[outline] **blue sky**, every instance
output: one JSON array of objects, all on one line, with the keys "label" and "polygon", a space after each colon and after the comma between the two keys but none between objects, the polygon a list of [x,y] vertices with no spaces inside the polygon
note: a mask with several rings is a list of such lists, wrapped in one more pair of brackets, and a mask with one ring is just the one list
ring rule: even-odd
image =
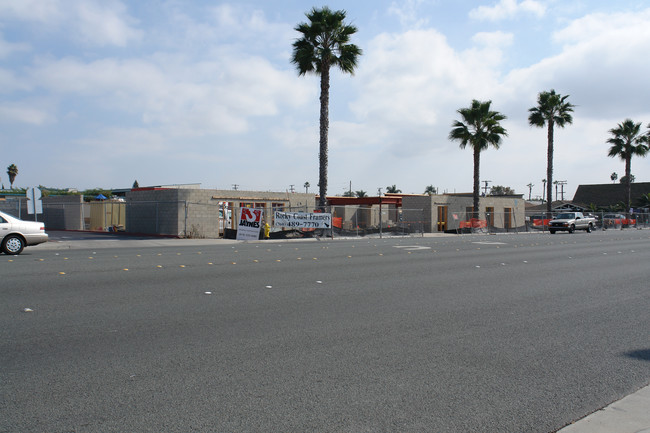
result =
[{"label": "blue sky", "polygon": [[[309,181],[314,192],[318,181],[318,77],[299,77],[290,61],[292,41],[299,36],[293,29],[315,3],[303,1],[73,0],[0,0],[0,180],[9,187],[5,168],[12,163],[20,168],[15,186],[125,188],[137,180],[141,186],[200,182],[204,188],[267,190],[301,189]],[[566,195],[570,199],[579,183],[608,183],[612,172],[624,173],[623,161],[607,157],[608,130],[628,117],[647,126],[650,121],[650,60],[650,4],[644,0],[482,0],[381,0],[372,2],[330,1],[329,8],[347,10],[348,21],[359,28],[353,40],[364,52],[354,76],[332,73],[330,114],[329,195],[340,195],[349,187],[375,194],[393,183],[405,193],[422,193],[428,184],[450,192],[470,192],[472,187],[472,154],[446,139],[458,108],[469,106],[472,99],[493,100],[493,108],[509,116],[504,123],[509,133],[499,150],[490,149],[481,155],[481,178],[528,195],[527,184],[534,183],[533,196],[540,195],[546,171],[546,131],[528,126],[527,113],[541,90],[555,89],[576,105],[573,125],[556,132],[555,180],[567,180]],[[635,158],[631,165],[637,181],[650,181],[650,158]]]}]

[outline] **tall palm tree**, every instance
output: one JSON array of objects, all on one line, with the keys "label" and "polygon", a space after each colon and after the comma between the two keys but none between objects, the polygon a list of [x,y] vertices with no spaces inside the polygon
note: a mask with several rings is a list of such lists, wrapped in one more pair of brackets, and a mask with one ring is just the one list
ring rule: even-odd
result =
[{"label": "tall palm tree", "polygon": [[453,121],[452,128],[448,139],[460,142],[460,146],[463,150],[468,144],[473,150],[474,156],[473,212],[473,217],[478,219],[480,183],[480,153],[491,145],[496,149],[499,148],[503,136],[507,136],[507,131],[501,126],[500,121],[506,119],[506,116],[498,112],[490,110],[491,101],[483,101],[473,100],[471,106],[467,108],[462,108],[456,111],[462,116],[462,121]]},{"label": "tall palm tree", "polygon": [[631,202],[631,183],[632,178],[631,171],[631,160],[632,156],[644,156],[648,153],[649,149],[647,144],[649,136],[641,134],[641,123],[635,123],[630,119],[626,119],[615,128],[608,130],[612,136],[607,141],[611,146],[608,153],[608,157],[620,157],[625,163],[625,172],[624,181],[626,193],[626,212],[630,212]]},{"label": "tall palm tree", "polygon": [[310,12],[306,13],[309,23],[301,23],[294,29],[302,34],[301,38],[296,40],[293,44],[292,63],[296,65],[299,75],[314,73],[320,75],[320,127],[319,150],[319,206],[322,210],[326,205],[328,152],[329,106],[330,68],[335,66],[345,73],[353,74],[362,51],[359,47],[350,43],[350,37],[358,31],[355,26],[344,23],[347,14],[344,10],[332,11],[326,6],[320,9],[312,8]]},{"label": "tall palm tree", "polygon": [[532,191],[532,187],[535,185],[531,183],[533,182],[530,183],[526,185],[529,189],[529,201],[531,201]]},{"label": "tall palm tree", "polygon": [[540,92],[538,95],[537,106],[529,109],[529,116],[528,120],[530,125],[538,127],[542,127],[547,126],[547,140],[548,144],[547,153],[547,181],[546,185],[547,201],[547,212],[550,213],[552,209],[553,164],[554,138],[554,126],[562,127],[573,122],[572,114],[574,105],[566,101],[570,95],[563,95],[558,94],[553,90]]},{"label": "tall palm tree", "polygon": [[18,173],[18,169],[16,165],[15,164],[11,164],[11,165],[7,167],[7,173],[9,177],[10,183],[11,184],[10,188],[13,189],[13,184],[16,177]]}]

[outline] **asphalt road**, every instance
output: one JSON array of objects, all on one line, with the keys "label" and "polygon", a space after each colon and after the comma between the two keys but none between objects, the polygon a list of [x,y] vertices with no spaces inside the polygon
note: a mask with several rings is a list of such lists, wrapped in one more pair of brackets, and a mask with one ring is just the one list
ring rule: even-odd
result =
[{"label": "asphalt road", "polygon": [[92,249],[27,248],[20,257],[0,256],[0,432],[242,432],[548,432],[556,430],[650,383],[650,230],[555,234],[543,234],[291,242],[229,243],[171,240],[148,248],[118,241],[92,245]]}]

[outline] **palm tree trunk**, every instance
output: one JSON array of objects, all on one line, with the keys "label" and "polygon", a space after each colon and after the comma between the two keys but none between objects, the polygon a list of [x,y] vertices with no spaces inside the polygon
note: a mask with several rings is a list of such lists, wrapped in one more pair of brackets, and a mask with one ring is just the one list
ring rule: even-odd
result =
[{"label": "palm tree trunk", "polygon": [[319,152],[319,208],[324,211],[327,204],[327,180],[328,158],[328,140],[329,118],[329,65],[329,61],[324,59],[320,76],[321,80],[320,109],[320,129]]},{"label": "palm tree trunk", "polygon": [[554,123],[552,119],[548,121],[547,141],[548,139],[547,160],[547,213],[549,218],[552,211],[552,207],[553,171],[553,163],[554,129]]},{"label": "palm tree trunk", "polygon": [[480,151],[478,147],[475,146],[473,160],[474,158],[474,174],[473,197],[473,207],[472,218],[479,218],[479,201],[480,179]]},{"label": "palm tree trunk", "polygon": [[629,215],[631,204],[631,155],[626,155],[625,164],[625,172],[626,180],[625,184],[626,192],[626,210],[625,208],[626,215],[629,219]]}]

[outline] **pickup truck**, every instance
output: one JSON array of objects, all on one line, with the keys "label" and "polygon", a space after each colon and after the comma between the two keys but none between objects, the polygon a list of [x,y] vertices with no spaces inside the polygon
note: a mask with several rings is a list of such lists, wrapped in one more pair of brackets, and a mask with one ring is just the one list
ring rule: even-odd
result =
[{"label": "pickup truck", "polygon": [[567,231],[572,234],[576,230],[584,230],[589,233],[591,232],[595,225],[596,219],[592,217],[585,216],[580,212],[566,212],[556,215],[549,223],[549,231],[552,235],[557,231]]}]

